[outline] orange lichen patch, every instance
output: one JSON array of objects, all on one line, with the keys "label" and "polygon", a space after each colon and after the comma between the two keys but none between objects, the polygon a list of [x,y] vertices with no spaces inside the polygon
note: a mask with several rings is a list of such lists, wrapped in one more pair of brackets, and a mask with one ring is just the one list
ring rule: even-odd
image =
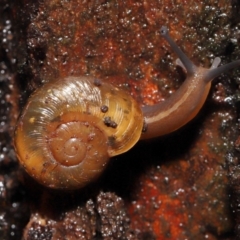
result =
[{"label": "orange lichen patch", "polygon": [[[161,74],[157,71],[149,64],[140,64],[141,71],[145,73],[145,78],[141,81],[141,85],[139,86],[138,87],[140,91],[140,96],[142,96],[142,101],[144,105],[153,105],[160,101],[164,100],[160,93],[159,88],[157,84],[159,80],[160,79],[163,78],[163,74]],[[153,79],[158,79],[158,81],[153,82]]]},{"label": "orange lichen patch", "polygon": [[161,100],[162,100],[159,95],[159,90],[157,85],[147,80],[145,81],[144,82],[142,88],[142,94],[141,94],[144,100],[143,104],[146,105],[153,105]]},{"label": "orange lichen patch", "polygon": [[[144,197],[145,206],[142,210],[146,212],[146,213],[138,228],[143,230],[143,232],[148,230],[153,232],[157,237],[159,239],[163,239],[167,238],[172,239],[177,239],[180,235],[184,228],[188,224],[188,220],[187,212],[179,209],[182,205],[181,200],[173,197],[169,199],[169,195],[165,195],[161,194],[157,191],[157,186],[150,182],[145,184],[146,188],[142,189],[146,194],[146,191],[149,197],[150,198]],[[137,202],[132,205],[132,209],[129,211],[134,211],[135,215],[139,214],[137,208]],[[133,217],[133,222],[135,220]]]},{"label": "orange lichen patch", "polygon": [[[225,153],[231,144],[228,140],[231,131],[217,128],[223,123],[234,121],[230,116],[231,111],[223,110],[217,114],[214,113],[206,119],[204,126],[202,126],[200,134],[187,153],[180,157],[176,158],[159,152],[159,157],[152,155],[150,156],[156,158],[152,167],[147,169],[144,175],[140,176],[140,184],[135,183],[136,188],[134,192],[134,201],[131,202],[128,207],[132,222],[132,227],[138,232],[151,233],[157,239],[182,239],[187,238],[191,239],[195,237],[203,240],[206,236],[210,239],[215,239],[231,231],[232,227],[231,216],[229,206],[227,169],[225,167]],[[161,143],[161,149],[168,151],[169,146],[163,147]],[[171,151],[179,151],[177,144]],[[164,162],[160,161],[164,158]]]}]

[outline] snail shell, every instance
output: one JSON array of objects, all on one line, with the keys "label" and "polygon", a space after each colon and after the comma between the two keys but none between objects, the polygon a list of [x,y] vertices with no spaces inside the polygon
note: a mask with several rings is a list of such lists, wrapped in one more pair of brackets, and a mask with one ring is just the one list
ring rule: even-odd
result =
[{"label": "snail shell", "polygon": [[106,83],[92,77],[83,76],[79,77],[68,77],[51,82],[46,84],[34,93],[30,98],[18,122],[15,132],[15,146],[18,157],[25,170],[39,182],[44,185],[52,188],[73,189],[79,188],[84,186],[98,177],[106,166],[110,157],[126,152],[139,140],[142,131],[143,123],[143,118],[141,109],[135,100],[123,91]]}]

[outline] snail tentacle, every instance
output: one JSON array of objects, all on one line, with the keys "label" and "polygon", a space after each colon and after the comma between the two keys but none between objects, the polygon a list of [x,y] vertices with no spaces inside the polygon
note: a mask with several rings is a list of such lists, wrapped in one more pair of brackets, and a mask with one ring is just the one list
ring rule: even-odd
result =
[{"label": "snail tentacle", "polygon": [[227,71],[240,65],[240,60],[235,61],[225,65],[218,67],[220,63],[221,59],[217,57],[213,61],[212,66],[208,69],[194,65],[190,59],[183,52],[169,35],[167,27],[163,26],[160,31],[162,35],[169,44],[173,50],[178,56],[177,64],[185,70],[187,75],[186,79],[179,89],[165,101],[152,106],[144,106],[142,109],[145,118],[146,130],[142,135],[141,139],[146,139],[161,136],[172,132],[183,126],[194,118],[203,106],[209,92],[211,86],[211,82],[214,78]]},{"label": "snail tentacle", "polygon": [[194,74],[196,70],[196,66],[193,63],[187,56],[177,45],[170,36],[168,30],[169,29],[165,26],[162,26],[160,30],[160,32],[163,37],[169,44],[173,50],[178,56],[184,66],[187,71],[187,72],[189,75]]}]

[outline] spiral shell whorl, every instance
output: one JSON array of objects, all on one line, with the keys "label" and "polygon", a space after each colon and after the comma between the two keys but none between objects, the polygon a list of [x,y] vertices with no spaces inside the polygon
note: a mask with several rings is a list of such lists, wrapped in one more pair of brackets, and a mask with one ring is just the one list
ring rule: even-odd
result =
[{"label": "spiral shell whorl", "polygon": [[66,188],[71,189],[80,188],[98,177],[105,167],[109,157],[125,152],[137,142],[140,136],[143,122],[142,117],[142,113],[137,103],[124,92],[91,77],[69,77],[46,84],[32,95],[18,122],[15,134],[15,143],[16,151],[20,160],[28,173],[41,183],[49,187],[56,188]]}]

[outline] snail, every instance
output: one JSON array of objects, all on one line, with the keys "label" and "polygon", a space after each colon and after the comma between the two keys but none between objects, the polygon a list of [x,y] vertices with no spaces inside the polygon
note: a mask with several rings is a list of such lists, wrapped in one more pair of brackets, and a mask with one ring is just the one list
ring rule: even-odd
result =
[{"label": "snail", "polygon": [[195,117],[203,105],[205,101],[211,86],[211,80],[222,73],[240,65],[240,59],[220,67],[220,58],[215,58],[210,69],[195,66],[170,37],[167,29],[164,25],[160,31],[162,35],[181,60],[177,62],[186,70],[187,76],[182,86],[165,101],[152,106],[140,107],[136,101],[128,94],[122,90],[102,80],[89,76],[71,76],[49,82],[44,85],[30,96],[27,104],[18,120],[15,131],[15,148],[20,163],[29,174],[40,183],[50,188],[63,189],[75,189],[83,187],[99,177],[111,157],[124,153],[134,146],[138,140],[152,138],[164,135],[174,131],[181,127]]}]

